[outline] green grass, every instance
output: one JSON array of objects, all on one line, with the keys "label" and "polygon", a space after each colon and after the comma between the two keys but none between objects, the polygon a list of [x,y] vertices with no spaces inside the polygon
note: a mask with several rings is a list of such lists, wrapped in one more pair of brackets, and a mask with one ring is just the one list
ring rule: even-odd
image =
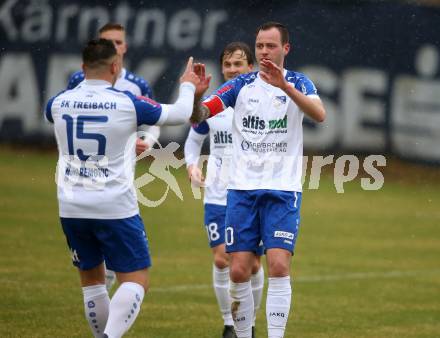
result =
[{"label": "green grass", "polygon": [[[394,177],[394,173],[385,174],[385,186],[379,191],[361,190],[359,178],[345,186],[347,193],[337,194],[328,174],[323,177],[319,190],[304,190],[301,228],[292,267],[294,296],[286,337],[387,337],[439,337],[440,331],[440,180],[434,169],[417,168],[408,172],[411,177]],[[50,152],[40,153],[2,148],[0,154],[0,337],[91,337],[83,313],[82,296],[76,271],[71,265],[70,258],[58,220],[54,176],[56,155]],[[193,198],[184,171],[175,171],[184,198],[182,202],[171,190],[164,204],[156,208],[140,208],[148,232],[153,262],[151,273],[151,290],[144,300],[142,311],[127,337],[173,338],[188,337],[219,337],[222,323],[211,287],[211,255],[202,223],[202,203]],[[162,181],[152,183],[142,190],[151,199],[160,197],[166,188]],[[257,322],[258,338],[266,337],[264,302]],[[146,164],[138,166],[138,173],[146,172]]]}]

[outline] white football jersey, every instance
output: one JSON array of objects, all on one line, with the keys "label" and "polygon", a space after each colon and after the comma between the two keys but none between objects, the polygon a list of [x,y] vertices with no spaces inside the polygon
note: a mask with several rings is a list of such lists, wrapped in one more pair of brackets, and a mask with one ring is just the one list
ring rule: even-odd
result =
[{"label": "white football jersey", "polygon": [[[210,142],[210,152],[208,160],[205,184],[206,184],[204,195],[204,203],[222,205],[226,205],[227,188],[229,175],[229,167],[232,151],[232,128],[233,108],[227,108],[226,110],[207,120],[197,125],[192,127],[188,138],[194,138],[194,142],[200,142],[200,147],[204,137],[209,134]],[[200,148],[194,149],[185,149],[185,155],[187,162],[189,157],[198,158],[199,154],[189,154],[190,151],[200,152]],[[196,136],[201,135],[201,137]]]},{"label": "white football jersey", "polygon": [[55,134],[59,152],[56,178],[58,187],[59,211],[60,217],[102,219],[117,219],[130,217],[139,213],[134,184],[135,153],[134,148],[137,126],[141,124],[153,125],[158,122],[162,112],[162,106],[151,99],[146,98],[140,99],[129,93],[116,90],[108,82],[100,80],[85,80],[73,89],[62,92],[49,100],[46,109],[46,118],[54,124]]},{"label": "white football jersey", "polygon": [[[265,82],[260,78],[258,71],[240,76],[227,82],[204,102],[210,109],[219,111],[227,107],[234,107],[232,131],[233,145],[233,152],[230,169],[229,189],[244,190],[269,189],[302,192],[301,178],[302,174],[303,139],[302,123],[304,114],[284,91]],[[316,88],[310,80],[303,74],[285,70],[285,78],[298,90],[309,96],[317,96]],[[220,98],[223,107],[217,107],[216,98]]]}]

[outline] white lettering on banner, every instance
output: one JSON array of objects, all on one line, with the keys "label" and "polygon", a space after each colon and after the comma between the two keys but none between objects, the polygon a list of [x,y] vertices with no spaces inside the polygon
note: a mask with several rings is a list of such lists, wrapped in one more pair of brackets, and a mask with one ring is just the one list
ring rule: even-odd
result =
[{"label": "white lettering on banner", "polygon": [[[352,68],[343,72],[339,80],[332,71],[320,66],[314,67],[310,66],[301,68],[302,72],[307,73],[318,88],[321,98],[326,108],[327,114],[325,123],[316,125],[312,128],[304,128],[304,145],[313,149],[331,148],[335,146],[338,141],[342,143],[343,148],[358,150],[383,150],[385,145],[385,99],[366,98],[364,94],[373,94],[384,97],[387,92],[386,73],[380,70],[361,68]],[[335,94],[340,87],[340,102],[335,102],[328,97]]]},{"label": "white lettering on banner", "polygon": [[71,19],[75,17],[79,11],[79,6],[76,4],[69,4],[71,5],[64,6],[59,9],[57,17],[59,18],[57,22],[57,27],[55,33],[56,36],[55,39],[58,43],[66,40],[69,32],[74,31],[74,26],[69,26]]},{"label": "white lettering on banner", "polygon": [[0,9],[0,26],[2,29],[6,34],[8,39],[12,41],[16,41],[18,37],[18,29],[15,25],[14,19],[12,13],[12,9],[18,2],[18,0],[7,0]]},{"label": "white lettering on banner", "polygon": [[165,40],[166,18],[165,13],[159,9],[151,9],[147,10],[140,10],[136,18],[133,40],[133,46],[139,46],[145,43],[149,32],[148,28],[153,26],[151,34],[150,46],[157,48],[163,45]]},{"label": "white lettering on banner", "polygon": [[198,41],[198,33],[200,32],[201,24],[201,19],[197,12],[191,9],[187,9],[177,13],[171,18],[168,31],[168,38],[171,46],[178,50],[187,50],[191,48],[195,47]]},{"label": "white lettering on banner", "polygon": [[[341,83],[342,110],[344,111],[342,140],[344,148],[353,149],[364,149],[367,144],[369,149],[374,150],[382,150],[385,145],[385,119],[386,115],[385,110],[384,98],[387,88],[387,77],[385,71],[370,69],[350,69],[344,72]],[[373,94],[383,97],[380,99],[366,98],[365,94]],[[366,123],[378,125],[374,127],[365,126]]]},{"label": "white lettering on banner", "polygon": [[132,13],[134,12],[130,6],[125,2],[123,2],[118,4],[114,12],[115,22],[119,23],[124,27],[128,27],[129,22]]},{"label": "white lettering on banner", "polygon": [[0,128],[4,121],[9,118],[18,119],[22,121],[24,132],[30,132],[38,128],[39,124],[37,113],[40,109],[39,88],[35,74],[35,69],[31,57],[28,53],[9,53],[0,58]]},{"label": "white lettering on banner", "polygon": [[433,79],[438,69],[438,61],[439,57],[437,47],[428,45],[421,48],[418,53],[415,66],[420,77],[405,75],[400,76],[396,79],[392,94],[392,104],[391,119],[392,123],[391,136],[393,147],[398,154],[408,157],[415,158],[423,158],[436,161],[440,160],[440,81]]},{"label": "white lettering on banner", "polygon": [[37,2],[33,1],[26,7],[25,12],[25,19],[22,26],[22,36],[27,36],[27,41],[31,42],[44,41],[48,41],[51,36],[51,32],[53,16],[53,12],[50,6],[44,1]]},{"label": "white lettering on banner", "polygon": [[[305,127],[304,132],[304,145],[311,149],[318,149],[333,148],[339,141],[345,149],[363,150],[367,149],[379,151],[384,150],[385,142],[385,119],[386,115],[385,106],[385,98],[366,98],[364,94],[373,94],[384,97],[387,92],[386,73],[380,70],[361,68],[352,68],[343,72],[339,79],[330,69],[320,66],[300,67],[300,71],[308,75],[318,88],[318,91],[327,111],[326,121],[321,124],[313,124],[313,128]],[[338,93],[338,87],[340,100],[336,102],[329,98]]]},{"label": "white lettering on banner", "polygon": [[[224,10],[197,11],[189,8],[178,10],[172,13],[167,13],[164,9],[156,8],[138,10],[125,2],[118,5],[113,10],[103,6],[86,7],[81,4],[61,4],[56,7],[47,0],[39,1],[27,1],[21,4],[23,19],[19,24],[14,19],[15,14],[14,9],[19,4],[19,0],[8,0],[0,5],[0,30],[5,32],[6,39],[15,42],[39,42],[48,41],[52,39],[58,43],[73,40],[82,43],[88,39],[94,37],[97,30],[104,22],[114,19],[128,28],[127,35],[128,43],[135,47],[150,46],[157,49],[168,46],[176,50],[185,51],[198,45],[205,49],[214,48],[220,25],[228,21],[228,13]],[[132,27],[127,24],[134,22]]]},{"label": "white lettering on banner", "polygon": [[209,12],[206,17],[204,28],[204,31],[202,36],[202,40],[201,44],[203,49],[210,49],[214,47],[216,40],[217,30],[219,25],[224,22],[228,21],[228,15],[226,11],[222,10],[215,10]]}]

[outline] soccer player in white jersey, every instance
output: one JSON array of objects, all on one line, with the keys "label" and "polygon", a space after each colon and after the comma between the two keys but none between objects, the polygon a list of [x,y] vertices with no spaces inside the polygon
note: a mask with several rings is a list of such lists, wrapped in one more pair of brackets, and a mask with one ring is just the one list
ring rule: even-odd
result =
[{"label": "soccer player in white jersey", "polygon": [[[91,40],[82,51],[85,81],[73,89],[62,92],[48,101],[45,113],[47,120],[53,123],[59,154],[57,169],[58,198],[60,219],[74,265],[78,268],[83,292],[86,319],[95,337],[121,337],[132,325],[139,312],[145,292],[149,284],[148,269],[151,265],[147,237],[139,212],[134,184],[136,126],[143,124],[154,125],[172,125],[183,124],[189,119],[193,107],[195,86],[200,80],[192,69],[192,58],[189,59],[187,67],[181,78],[179,97],[173,105],[160,104],[148,98],[136,97],[130,93],[116,90],[112,86],[120,72],[120,65],[114,44],[108,39]],[[120,285],[110,301],[105,284],[104,260],[110,269],[115,271]]]},{"label": "soccer player in white jersey", "polygon": [[[196,185],[205,186],[204,201],[204,223],[208,236],[209,244],[212,250],[214,262],[213,267],[213,286],[224,322],[223,338],[231,338],[235,337],[231,312],[231,302],[229,292],[229,256],[225,250],[225,227],[227,180],[222,177],[226,170],[223,166],[227,161],[226,157],[232,149],[232,107],[212,118],[191,127],[184,148],[189,178]],[[232,42],[225,47],[220,56],[220,63],[223,76],[226,81],[231,80],[241,74],[252,72],[254,61],[254,57],[248,45],[242,42]],[[259,247],[252,271],[251,280],[254,305],[253,336],[255,335],[254,330],[256,313],[260,306],[264,284],[264,272],[260,262],[260,257],[263,253],[262,247]],[[210,154],[207,166],[207,177],[206,182],[198,165],[202,146],[205,139],[209,135],[210,144]]]},{"label": "soccer player in white jersey", "polygon": [[[262,239],[266,252],[269,279],[266,306],[266,313],[269,338],[284,337],[291,301],[290,263],[297,238],[300,218],[303,139],[302,124],[304,114],[319,123],[325,119],[326,112],[313,84],[304,74],[284,69],[284,60],[290,49],[288,30],[283,24],[268,21],[257,29],[255,53],[261,71],[240,76],[227,82],[202,103],[195,106],[192,121],[197,122],[222,112],[228,107],[234,107],[233,122],[233,151],[231,163],[231,174],[228,187],[226,221],[226,250],[231,256],[230,268],[232,307],[235,331],[239,338],[250,338],[253,314],[253,301],[250,277],[255,258],[254,252]],[[196,91],[196,97],[201,97],[209,82],[200,69],[201,82]]]},{"label": "soccer player in white jersey", "polygon": [[[99,37],[104,39],[111,40],[115,45],[121,64],[121,70],[113,87],[122,91],[128,91],[136,96],[143,96],[152,99],[153,97],[151,88],[146,80],[139,76],[127,70],[123,67],[124,61],[124,56],[127,51],[126,33],[124,27],[117,23],[107,23],[99,29]],[[151,148],[158,139],[160,134],[160,130],[159,126],[154,126],[142,125],[138,127],[138,131],[142,131],[146,133],[145,137],[137,138],[136,143],[136,154],[139,155]],[[67,89],[73,89],[84,80],[84,71],[78,71],[73,74],[70,79],[68,84]],[[116,280],[116,277],[114,272],[106,268],[106,285],[108,290],[110,291]]]}]

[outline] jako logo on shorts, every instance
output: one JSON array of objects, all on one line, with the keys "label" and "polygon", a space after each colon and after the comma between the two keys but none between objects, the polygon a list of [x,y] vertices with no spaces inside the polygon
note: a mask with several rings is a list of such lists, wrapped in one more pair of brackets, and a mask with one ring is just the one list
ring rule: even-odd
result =
[{"label": "jako logo on shorts", "polygon": [[274,233],[274,237],[281,238],[283,238],[293,240],[294,238],[294,234],[289,232],[281,231],[275,231]]}]

